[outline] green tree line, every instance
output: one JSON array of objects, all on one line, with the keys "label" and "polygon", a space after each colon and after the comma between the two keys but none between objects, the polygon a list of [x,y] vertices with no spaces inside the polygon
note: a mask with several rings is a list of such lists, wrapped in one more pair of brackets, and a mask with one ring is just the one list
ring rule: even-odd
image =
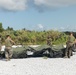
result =
[{"label": "green tree line", "polygon": [[16,43],[17,44],[29,45],[33,45],[40,44],[41,45],[42,44],[46,44],[47,37],[50,36],[52,40],[53,45],[54,44],[58,44],[65,43],[67,38],[67,34],[65,32],[61,32],[52,30],[44,31],[36,31],[32,30],[34,31],[27,30],[24,28],[20,30],[15,30],[11,27],[6,27],[8,28],[4,29],[1,22],[0,25],[0,34],[2,37],[2,43],[3,45],[7,34],[10,34],[11,37]]}]

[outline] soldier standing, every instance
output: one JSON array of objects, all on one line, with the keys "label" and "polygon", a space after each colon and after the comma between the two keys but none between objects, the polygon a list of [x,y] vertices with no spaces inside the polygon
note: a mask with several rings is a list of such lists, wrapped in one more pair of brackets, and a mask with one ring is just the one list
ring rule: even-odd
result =
[{"label": "soldier standing", "polygon": [[68,36],[68,40],[66,44],[65,57],[66,58],[70,58],[70,57],[72,53],[72,48],[75,41],[75,36],[74,38],[73,33],[70,33],[69,38]]},{"label": "soldier standing", "polygon": [[15,44],[15,42],[11,39],[10,35],[6,35],[5,46],[5,55],[6,61],[10,60],[11,56],[12,58],[13,53],[12,48],[12,44]]},{"label": "soldier standing", "polygon": [[48,36],[47,39],[47,45],[52,46],[52,40],[50,36]]}]

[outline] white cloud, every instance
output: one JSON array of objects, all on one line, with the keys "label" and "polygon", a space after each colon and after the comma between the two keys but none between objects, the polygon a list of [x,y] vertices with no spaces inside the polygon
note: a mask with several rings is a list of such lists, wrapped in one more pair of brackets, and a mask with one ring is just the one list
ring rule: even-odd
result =
[{"label": "white cloud", "polygon": [[38,24],[38,27],[41,29],[43,29],[43,25],[42,24]]},{"label": "white cloud", "polygon": [[63,7],[72,5],[76,4],[76,0],[34,0],[35,5],[39,6],[43,5],[47,7],[51,7],[52,9],[52,7],[56,8],[59,7]]},{"label": "white cloud", "polygon": [[25,10],[27,7],[27,0],[0,0],[0,9],[3,10],[12,11]]},{"label": "white cloud", "polygon": [[66,25],[66,27],[63,26],[63,27],[58,28],[58,30],[63,31],[76,31],[76,26],[74,25],[75,26],[70,25]]},{"label": "white cloud", "polygon": [[[76,4],[76,0],[0,0],[0,10],[14,11],[25,10],[26,10],[27,7],[32,7],[30,6],[34,4],[34,8],[35,7],[39,10],[45,9],[48,8],[54,9],[55,8],[64,7]],[[29,4],[30,3],[32,4]]]}]

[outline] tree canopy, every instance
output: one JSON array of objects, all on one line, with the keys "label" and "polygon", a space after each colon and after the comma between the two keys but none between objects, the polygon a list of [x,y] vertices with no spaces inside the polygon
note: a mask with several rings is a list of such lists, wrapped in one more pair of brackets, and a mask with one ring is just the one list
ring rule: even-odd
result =
[{"label": "tree canopy", "polygon": [[61,32],[52,30],[44,31],[33,31],[35,30],[31,31],[26,29],[26,28],[19,30],[15,30],[12,28],[8,26],[5,30],[2,26],[2,23],[0,23],[0,33],[2,36],[2,42],[4,45],[4,39],[5,41],[6,34],[10,34],[11,38],[17,43],[15,44],[22,44],[29,45],[34,44],[32,45],[39,44],[46,44],[46,40],[49,35],[52,40],[52,43],[55,44],[65,43],[67,38],[68,34],[65,33],[67,32]]}]

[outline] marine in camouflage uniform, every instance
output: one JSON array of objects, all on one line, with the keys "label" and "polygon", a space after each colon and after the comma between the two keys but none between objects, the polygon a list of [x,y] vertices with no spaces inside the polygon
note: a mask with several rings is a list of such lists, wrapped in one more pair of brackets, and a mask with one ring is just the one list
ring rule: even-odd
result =
[{"label": "marine in camouflage uniform", "polygon": [[72,54],[72,48],[75,41],[75,36],[74,38],[73,34],[72,32],[68,38],[68,40],[66,44],[65,57],[66,58],[70,58],[70,57]]},{"label": "marine in camouflage uniform", "polygon": [[7,61],[10,60],[11,56],[12,58],[13,53],[12,48],[12,44],[15,44],[13,40],[11,39],[10,35],[8,35],[6,36],[5,45],[5,56]]},{"label": "marine in camouflage uniform", "polygon": [[52,46],[52,40],[50,36],[48,36],[47,39],[47,45]]}]

